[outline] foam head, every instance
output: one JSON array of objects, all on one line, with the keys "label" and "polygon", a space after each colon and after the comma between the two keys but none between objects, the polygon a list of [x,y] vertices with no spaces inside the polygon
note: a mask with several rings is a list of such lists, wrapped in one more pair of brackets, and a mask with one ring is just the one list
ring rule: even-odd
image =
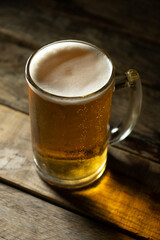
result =
[{"label": "foam head", "polygon": [[109,80],[111,76],[113,67],[111,62],[109,58],[103,53],[99,50],[91,45],[82,42],[70,41],[63,41],[52,44],[46,46],[38,51],[32,58],[29,69],[31,77],[38,87],[54,95],[66,97],[78,97],[87,95],[95,92],[102,88]]}]

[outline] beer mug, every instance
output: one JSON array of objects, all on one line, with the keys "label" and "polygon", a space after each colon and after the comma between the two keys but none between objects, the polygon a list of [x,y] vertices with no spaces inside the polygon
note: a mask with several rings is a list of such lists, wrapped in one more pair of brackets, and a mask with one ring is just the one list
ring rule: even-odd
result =
[{"label": "beer mug", "polygon": [[[117,143],[127,137],[134,127],[141,108],[142,97],[141,82],[138,73],[132,69],[127,71],[124,77],[121,81],[116,83],[115,78],[115,68],[109,55],[103,50],[87,42],[74,40],[65,40],[52,43],[41,48],[32,55],[27,61],[25,71],[26,79],[28,87],[29,103],[29,109],[31,121],[33,156],[34,161],[39,174],[47,183],[61,187],[68,188],[75,188],[85,186],[93,182],[103,174],[106,166],[108,145]],[[130,102],[126,116],[119,125],[112,128],[110,126],[110,116],[112,99],[112,95],[117,88],[122,88],[128,86],[130,93]]]}]

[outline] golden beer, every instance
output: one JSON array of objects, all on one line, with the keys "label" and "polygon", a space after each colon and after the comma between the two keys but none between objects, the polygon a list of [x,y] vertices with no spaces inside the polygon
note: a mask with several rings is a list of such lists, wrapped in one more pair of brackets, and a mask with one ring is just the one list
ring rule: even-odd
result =
[{"label": "golden beer", "polygon": [[[34,160],[41,176],[49,183],[67,187],[74,187],[86,185],[99,177],[104,171],[106,163],[109,134],[109,124],[111,107],[112,95],[114,83],[110,81],[107,86],[103,87],[85,96],[84,93],[80,96],[73,97],[63,96],[58,96],[43,89],[43,86],[38,87],[31,75],[28,73],[27,77],[28,81],[29,104],[30,110],[33,152]],[[76,55],[74,51],[74,58],[77,64],[77,57],[84,55],[86,58],[86,53]],[[87,58],[91,61],[95,61],[91,52]],[[59,67],[59,60],[54,68],[56,72]],[[40,72],[43,67],[47,69],[48,65],[42,65],[39,70]],[[74,61],[68,57],[68,49],[67,56],[67,61]],[[67,68],[67,77],[69,72],[71,68]],[[46,73],[42,72],[43,78]],[[48,66],[50,70],[53,66]],[[98,64],[98,70],[100,67]]]},{"label": "golden beer", "polygon": [[111,102],[113,87],[111,86],[106,93],[87,103],[75,104],[64,104],[48,101],[42,98],[29,88],[30,111],[32,131],[33,151],[36,163],[44,173],[48,174],[58,179],[70,180],[87,178],[89,176],[97,174],[97,171],[101,171],[101,167],[105,167],[107,152],[109,129],[108,125],[110,117]]}]

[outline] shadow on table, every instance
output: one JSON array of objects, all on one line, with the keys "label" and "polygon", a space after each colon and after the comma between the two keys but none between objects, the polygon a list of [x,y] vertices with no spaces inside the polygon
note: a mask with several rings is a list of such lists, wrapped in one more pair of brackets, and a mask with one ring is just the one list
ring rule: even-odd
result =
[{"label": "shadow on table", "polygon": [[[159,202],[160,194],[160,168],[159,164],[153,163],[153,164],[149,161],[140,161],[136,159],[133,160],[133,155],[130,159],[130,156],[127,156],[127,158],[128,159],[115,156],[112,152],[112,151],[108,154],[107,167],[104,173],[101,178],[96,181],[89,186],[78,189],[68,190],[63,189],[54,187],[55,190],[60,193],[65,194],[72,196],[76,191],[76,193],[86,191],[92,191],[94,188],[94,192],[96,188],[100,189],[103,184],[103,190],[107,191],[107,183],[106,186],[106,190],[105,187],[105,183],[107,179],[114,180],[114,182],[115,186],[119,186],[122,189],[126,188],[124,189],[134,192],[132,193],[144,192],[148,194],[152,199],[156,201],[157,199]],[[109,174],[109,179],[108,177]]]},{"label": "shadow on table", "polygon": [[[137,229],[135,229],[135,232],[130,232],[130,220],[131,224],[136,223],[139,217],[139,213],[144,214],[144,223],[148,220],[146,213],[145,214],[146,208],[148,213],[153,210],[155,211],[154,207],[159,212],[158,204],[160,197],[160,181],[159,170],[156,170],[155,166],[151,168],[150,163],[133,160],[133,155],[131,162],[130,159],[123,160],[114,155],[112,152],[108,154],[108,160],[107,167],[102,177],[98,180],[89,186],[78,189],[74,189],[72,190],[53,187],[54,191],[63,199],[68,202],[71,209],[80,212],[85,215],[99,220],[119,229],[121,231],[129,234],[130,236],[137,237],[136,233]],[[153,201],[155,204],[153,206]],[[134,206],[134,202],[136,203]]]},{"label": "shadow on table", "polygon": [[[133,186],[139,191],[141,188],[146,189],[146,190],[152,199],[156,201],[160,199],[160,164],[147,160],[142,159],[138,157],[135,156],[137,155],[126,155],[122,154],[122,156],[117,154],[115,150],[110,149],[110,153],[108,155],[108,169],[112,172],[115,179],[117,178],[118,174],[121,174],[121,177],[117,179],[118,181],[127,186],[127,183],[129,183],[128,187],[132,189],[131,183],[132,182],[128,181],[130,179],[137,185]],[[124,177],[128,177],[128,180],[124,182]]]},{"label": "shadow on table", "polygon": [[[152,185],[148,180],[147,175],[148,174],[142,174],[142,170],[137,171],[138,166],[128,166],[127,163],[123,162],[120,167],[122,168],[124,172],[118,172],[117,168],[113,167],[113,165],[118,164],[116,159],[110,154],[108,156],[108,165],[102,177],[94,183],[87,187],[72,190],[53,187],[57,194],[64,199],[71,205],[71,209],[79,212],[92,218],[98,219],[101,221],[106,223],[124,233],[137,238],[136,232],[131,232],[129,227],[130,225],[130,217],[132,217],[131,225],[135,222],[136,224],[137,217],[141,208],[142,213],[145,208],[145,203],[147,208],[149,202],[150,204],[149,198],[153,198],[152,200],[158,201],[157,194],[152,191],[151,185]],[[136,201],[136,207],[134,210],[134,206],[130,205],[132,201]],[[134,216],[129,215],[134,212]],[[152,175],[151,174],[152,178],[157,177]],[[155,189],[157,190],[158,185],[154,185],[157,187]],[[135,174],[131,174],[132,170]],[[128,174],[124,175],[125,171]],[[151,184],[149,187],[147,183]],[[135,181],[135,175],[137,176]],[[140,178],[143,176],[143,180]],[[129,178],[129,173],[131,176]],[[150,207],[152,208],[152,204]],[[147,165],[146,170],[147,172]]]},{"label": "shadow on table", "polygon": [[[118,188],[120,192],[125,191],[131,194],[146,193],[152,198],[156,201],[159,196],[160,198],[160,175],[158,170],[151,168],[150,163],[143,162],[137,161],[130,161],[130,159],[127,161],[122,161],[116,158],[109,152],[108,157],[107,167],[102,177],[88,187],[84,187],[80,189],[68,190],[53,187],[58,193],[69,198],[73,201],[74,200],[73,196],[83,196],[83,194],[101,192],[99,191],[107,192],[112,183],[112,188]],[[84,204],[82,200],[81,205]]]}]

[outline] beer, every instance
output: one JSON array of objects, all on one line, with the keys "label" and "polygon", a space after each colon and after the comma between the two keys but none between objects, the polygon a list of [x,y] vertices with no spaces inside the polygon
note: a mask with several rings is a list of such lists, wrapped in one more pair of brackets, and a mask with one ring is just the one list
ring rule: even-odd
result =
[{"label": "beer", "polygon": [[98,49],[91,45],[73,41],[61,41],[43,48],[34,54],[29,61],[28,66],[28,76],[27,74],[32,136],[33,153],[35,162],[41,176],[49,183],[67,187],[84,185],[94,180],[100,176],[104,170],[106,162],[109,133],[109,126],[111,103],[113,88],[113,82],[109,83],[112,72],[112,65],[108,57]]}]

